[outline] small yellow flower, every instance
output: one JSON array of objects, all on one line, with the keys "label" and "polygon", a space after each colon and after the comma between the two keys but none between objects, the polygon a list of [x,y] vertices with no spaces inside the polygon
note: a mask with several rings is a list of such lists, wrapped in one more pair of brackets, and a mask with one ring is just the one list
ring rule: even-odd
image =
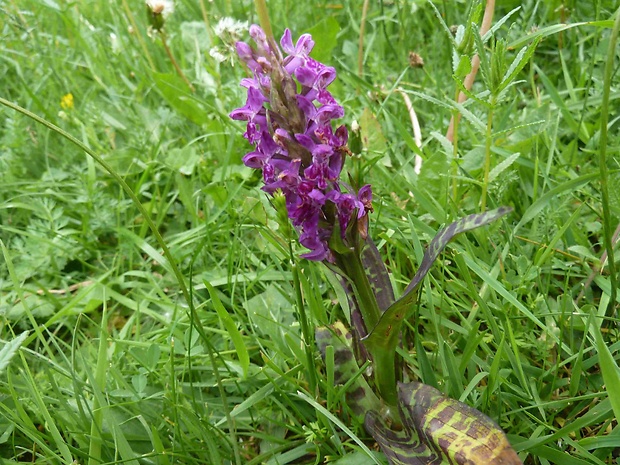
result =
[{"label": "small yellow flower", "polygon": [[64,110],[68,110],[73,109],[74,105],[74,98],[72,94],[68,93],[61,98],[60,105]]}]

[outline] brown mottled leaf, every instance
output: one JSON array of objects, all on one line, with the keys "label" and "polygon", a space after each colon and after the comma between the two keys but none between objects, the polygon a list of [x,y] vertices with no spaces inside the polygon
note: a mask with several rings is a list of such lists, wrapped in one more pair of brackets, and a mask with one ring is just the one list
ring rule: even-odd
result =
[{"label": "brown mottled leaf", "polygon": [[404,427],[399,431],[395,431],[381,419],[376,412],[369,412],[366,417],[365,424],[368,431],[378,442],[392,465],[438,465],[442,464],[463,465],[522,465],[521,461],[508,441],[504,433],[494,421],[479,411],[463,403],[445,396],[439,391],[428,385],[413,382],[405,384],[399,383],[399,408]]},{"label": "brown mottled leaf", "polygon": [[384,262],[376,246],[369,236],[366,239],[366,243],[362,250],[362,262],[371,285],[380,310],[384,312],[393,304],[395,299],[392,285]]},{"label": "brown mottled leaf", "polygon": [[364,343],[371,353],[375,353],[380,350],[395,350],[403,321],[407,318],[417,299],[417,289],[442,251],[456,235],[487,225],[492,222],[511,212],[512,208],[502,207],[497,209],[478,214],[470,215],[450,224],[439,231],[431,242],[426,250],[419,268],[416,274],[401,297],[392,304],[388,309],[384,311],[377,325],[373,328],[367,328],[370,334],[364,339]]},{"label": "brown mottled leaf", "polygon": [[[359,368],[352,347],[353,336],[340,321],[328,327],[318,327],[315,333],[315,339],[322,357],[325,358],[326,348],[329,344],[334,347],[334,383],[337,385],[344,385],[359,372]],[[366,381],[363,376],[358,376],[346,393],[347,403],[355,415],[362,416],[366,414],[369,410],[379,409],[381,405],[379,400]]]}]

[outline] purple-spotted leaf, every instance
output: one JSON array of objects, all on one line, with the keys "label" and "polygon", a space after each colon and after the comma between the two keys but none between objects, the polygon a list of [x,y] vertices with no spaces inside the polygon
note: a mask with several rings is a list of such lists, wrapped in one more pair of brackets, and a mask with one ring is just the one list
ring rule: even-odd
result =
[{"label": "purple-spotted leaf", "polygon": [[384,312],[393,304],[395,300],[393,288],[384,262],[376,246],[369,235],[366,240],[366,244],[362,250],[362,262],[380,310]]},{"label": "purple-spotted leaf", "polygon": [[377,325],[363,341],[372,353],[376,349],[395,350],[402,323],[408,315],[417,299],[417,289],[441,252],[452,239],[457,235],[488,224],[511,212],[512,208],[502,207],[497,209],[478,214],[472,214],[450,224],[439,231],[426,250],[421,264],[416,274],[401,297],[392,304],[382,315]]},{"label": "purple-spotted leaf", "polygon": [[[384,312],[395,302],[394,293],[387,269],[377,248],[370,236],[367,236],[365,243],[362,247],[361,252],[361,256],[362,264],[376,300],[380,311]],[[345,277],[345,273],[337,267],[327,263],[328,266],[335,274],[340,276],[340,282],[347,297],[350,310],[350,317],[351,325],[357,339],[357,341],[367,336],[367,329],[364,323],[355,292],[349,280]],[[354,349],[357,359],[361,363],[369,358],[367,352],[364,346],[359,344],[355,344]]]},{"label": "purple-spotted leaf", "polygon": [[366,428],[379,444],[392,465],[438,465],[442,464],[461,465],[522,465],[521,461],[511,446],[503,432],[495,422],[477,410],[463,403],[447,397],[431,386],[413,382],[405,384],[400,383],[398,387],[398,399],[403,427],[395,430],[373,410],[366,415],[365,424]]},{"label": "purple-spotted leaf", "polygon": [[[352,347],[353,336],[340,321],[328,327],[318,327],[315,333],[315,339],[321,355],[325,359],[327,345],[331,345],[334,349],[334,384],[343,385],[357,375],[359,368]],[[347,404],[354,414],[362,418],[368,411],[380,409],[381,403],[366,381],[363,376],[358,376],[346,393]]]}]

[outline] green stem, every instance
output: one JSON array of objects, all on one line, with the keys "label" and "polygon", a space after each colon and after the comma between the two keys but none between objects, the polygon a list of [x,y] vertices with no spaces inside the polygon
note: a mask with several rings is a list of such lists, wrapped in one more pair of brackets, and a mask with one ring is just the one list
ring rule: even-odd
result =
[{"label": "green stem", "polygon": [[376,298],[374,294],[365,270],[361,261],[360,253],[356,251],[341,257],[338,263],[352,283],[357,300],[358,306],[367,331],[369,334],[379,321],[381,314]]},{"label": "green stem", "polygon": [[[452,195],[455,208],[458,206],[458,184],[457,180],[458,172],[458,127],[460,119],[458,110],[454,109],[452,112],[453,129],[452,136],[453,153],[452,166]],[[458,102],[460,91],[457,86],[455,101]]]},{"label": "green stem", "polygon": [[[314,343],[313,336],[310,331],[307,315],[305,309],[299,276],[298,264],[292,261],[292,272],[296,298],[296,303],[298,310],[298,318],[301,324],[302,336],[302,341],[307,361],[307,376],[309,384],[309,391],[312,395],[316,395],[317,382],[313,345]],[[291,248],[291,257],[293,257],[292,246]]]},{"label": "green stem", "polygon": [[[104,410],[106,406],[101,404],[101,396],[95,395],[93,398],[92,417],[90,434],[89,455],[88,465],[95,465],[103,462],[101,455],[103,441],[101,434],[103,430]],[[103,305],[100,330],[100,336],[95,374],[93,390],[97,390],[101,393],[106,392],[106,378],[108,362],[107,353],[108,342],[107,325],[107,306]]]},{"label": "green stem", "polygon": [[214,42],[214,36],[213,31],[211,27],[209,18],[207,12],[204,0],[200,0],[200,6],[203,19],[205,23],[210,42],[212,45]]},{"label": "green stem", "polygon": [[376,351],[372,354],[373,358],[373,366],[375,383],[382,399],[389,405],[394,406],[398,404],[398,398],[396,384],[397,380],[396,365],[396,347],[390,347],[389,350]]},{"label": "green stem", "polygon": [[491,160],[492,132],[493,116],[495,103],[495,99],[491,97],[491,104],[489,110],[487,121],[485,148],[484,176],[483,181],[481,199],[481,212],[486,211],[486,205],[489,175]]},{"label": "green stem", "polygon": [[360,29],[358,45],[358,75],[361,79],[363,75],[364,40],[366,22],[369,4],[369,0],[365,0],[362,7],[362,15],[360,23]]},{"label": "green stem", "polygon": [[127,3],[127,0],[122,0],[123,7],[128,18],[130,22],[136,37],[145,56],[151,70],[155,70],[155,66],[152,58],[148,50],[146,43],[143,38],[133,16],[132,12]]},{"label": "green stem", "polygon": [[[338,261],[339,265],[351,281],[353,286],[357,302],[367,333],[370,334],[379,321],[381,314],[376,298],[361,260],[360,250],[357,250],[348,254],[340,256]],[[376,387],[381,398],[390,405],[397,405],[395,358],[396,356],[395,347],[385,348],[378,348],[366,346],[373,361],[373,375]]]},{"label": "green stem", "polygon": [[177,73],[183,80],[187,85],[192,92],[195,92],[195,89],[187,77],[183,72],[178,64],[167,43],[165,33],[162,29],[159,33],[162,43],[166,53],[174,67]]},{"label": "green stem", "polygon": [[613,310],[616,304],[617,285],[614,254],[612,239],[612,235],[611,214],[609,204],[608,174],[606,157],[607,143],[607,133],[610,89],[613,72],[613,67],[616,50],[616,45],[620,29],[620,7],[616,12],[616,16],[608,48],[608,54],[605,68],[601,112],[600,146],[599,157],[599,165],[601,180],[601,187],[604,230],[604,242],[608,257],[609,277],[611,288],[610,300],[608,310],[613,317]]},{"label": "green stem", "polygon": [[265,0],[255,0],[255,5],[259,19],[260,26],[263,30],[268,38],[274,39],[274,35],[272,30],[267,7]]}]

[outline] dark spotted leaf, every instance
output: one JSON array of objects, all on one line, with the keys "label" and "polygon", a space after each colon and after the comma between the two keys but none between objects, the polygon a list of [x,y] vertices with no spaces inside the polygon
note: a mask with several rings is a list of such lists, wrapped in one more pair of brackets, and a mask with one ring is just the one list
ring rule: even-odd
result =
[{"label": "dark spotted leaf", "polygon": [[[316,343],[324,360],[327,346],[331,345],[334,349],[334,384],[343,386],[358,374],[359,368],[352,348],[353,336],[341,322],[336,322],[333,326],[317,328],[315,335]],[[363,417],[369,411],[381,408],[381,403],[368,384],[363,376],[358,376],[346,393],[347,404],[356,416]]]},{"label": "dark spotted leaf", "polygon": [[366,240],[366,244],[362,250],[362,262],[365,269],[378,304],[380,311],[385,312],[395,301],[394,293],[388,273],[384,262],[376,246],[369,235]]},{"label": "dark spotted leaf", "polygon": [[394,429],[373,410],[366,415],[365,424],[366,428],[377,441],[392,465],[521,465],[522,463],[508,441],[504,433],[495,422],[477,410],[463,403],[447,397],[431,386],[413,382],[405,384],[400,383],[398,387],[399,410],[403,424],[401,429]]},{"label": "dark spotted leaf", "polygon": [[373,354],[375,350],[385,349],[395,351],[402,321],[407,318],[417,299],[417,289],[441,252],[456,235],[487,225],[512,211],[510,207],[502,207],[480,214],[470,215],[450,224],[439,231],[426,250],[421,264],[416,274],[402,296],[385,311],[378,323],[363,342]]},{"label": "dark spotted leaf", "polygon": [[[395,302],[394,293],[387,269],[377,248],[372,239],[368,236],[362,248],[361,255],[362,264],[367,275],[369,283],[371,287],[379,308],[382,313],[386,310]],[[349,280],[344,276],[344,272],[337,267],[327,264],[338,277],[347,297],[350,310],[350,316],[351,326],[357,340],[364,338],[368,333],[364,323],[355,292]],[[357,359],[361,363],[369,358],[367,352],[364,346],[360,344],[354,344],[354,349]]]}]

